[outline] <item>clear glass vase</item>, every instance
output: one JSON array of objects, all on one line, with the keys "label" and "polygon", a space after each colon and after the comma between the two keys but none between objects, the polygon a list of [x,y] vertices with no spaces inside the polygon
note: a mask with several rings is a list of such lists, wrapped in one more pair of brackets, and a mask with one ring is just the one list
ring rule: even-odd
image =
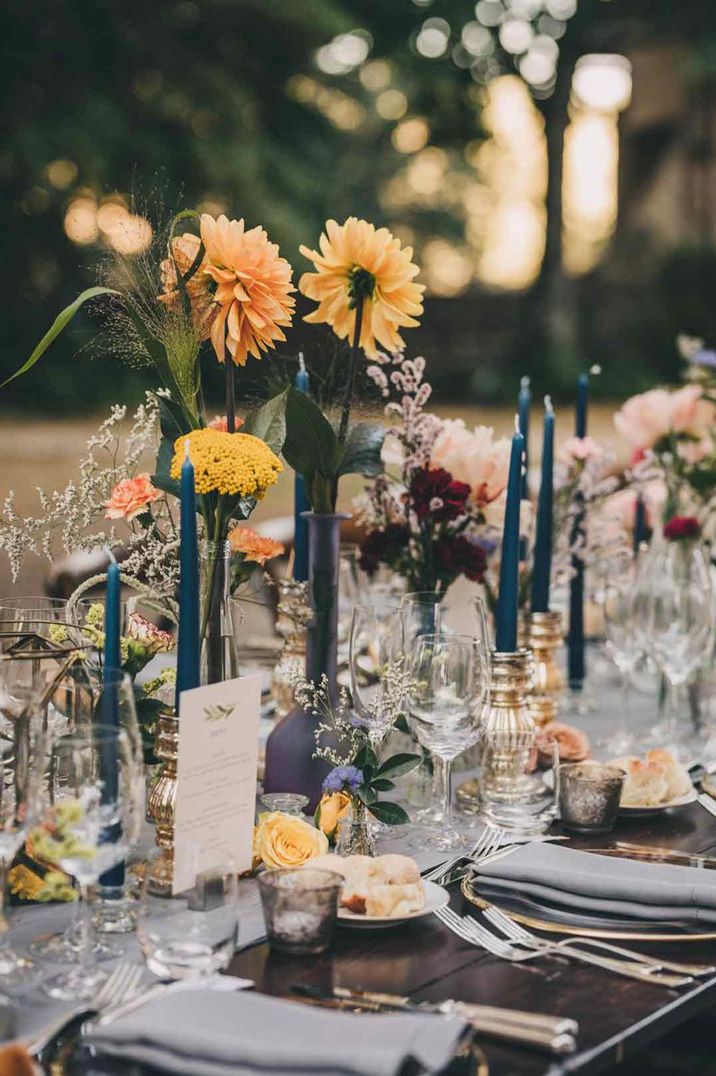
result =
[{"label": "clear glass vase", "polygon": [[368,856],[375,856],[375,844],[368,825],[367,812],[366,808],[362,801],[355,798],[351,800],[351,810],[340,823],[336,845],[336,853],[341,856],[359,855]]},{"label": "clear glass vase", "polygon": [[201,613],[200,617],[201,633],[200,674],[202,685],[222,682],[238,675],[238,659],[230,606],[231,562],[231,548],[228,541],[218,542],[203,541],[200,548],[200,591]]}]

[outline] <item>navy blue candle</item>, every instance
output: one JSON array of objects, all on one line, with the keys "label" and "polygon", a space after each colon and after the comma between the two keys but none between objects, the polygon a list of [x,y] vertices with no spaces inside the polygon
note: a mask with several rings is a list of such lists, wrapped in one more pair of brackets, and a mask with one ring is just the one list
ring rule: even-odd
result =
[{"label": "navy blue candle", "polygon": [[520,383],[520,389],[518,395],[518,427],[524,438],[524,463],[521,487],[521,496],[523,500],[528,498],[529,438],[529,423],[531,402],[530,377],[522,376]]},{"label": "navy blue candle", "polygon": [[635,506],[635,513],[633,539],[633,549],[635,557],[638,554],[641,543],[647,540],[647,530],[646,507],[642,493],[638,494]]},{"label": "navy blue candle", "polygon": [[[306,581],[308,577],[308,568],[309,550],[307,522],[302,514],[311,510],[311,506],[307,496],[303,476],[295,473],[294,486],[294,555],[293,576],[296,581]],[[299,353],[299,369],[296,375],[295,382],[296,389],[307,395],[310,393],[310,382],[302,353]]]},{"label": "navy blue candle", "polygon": [[540,487],[538,502],[535,549],[531,595],[531,611],[536,612],[549,612],[549,601],[552,549],[553,501],[553,455],[555,415],[548,395],[545,399],[545,408]]},{"label": "navy blue candle", "polygon": [[[581,691],[585,675],[584,610],[584,565],[581,557],[572,555],[572,578],[570,584],[570,612],[567,642],[568,646],[568,676],[570,688]],[[587,434],[588,396],[589,376],[583,373],[578,379],[575,424],[575,435],[583,439]],[[579,510],[575,518],[572,534],[572,545],[579,541],[584,531],[585,521],[584,510]]]},{"label": "navy blue candle", "polygon": [[501,557],[498,602],[496,616],[496,651],[501,652],[514,652],[517,648],[518,590],[521,484],[525,442],[516,417],[515,424],[516,429],[512,439]]},{"label": "navy blue candle", "polygon": [[576,413],[575,424],[575,433],[577,437],[582,438],[586,437],[587,431],[588,396],[589,378],[587,374],[583,374],[578,377],[577,388]]},{"label": "navy blue candle", "polygon": [[181,469],[180,492],[181,496],[180,515],[180,570],[179,593],[179,617],[177,659],[176,706],[178,714],[180,694],[200,685],[199,577],[195,483],[194,469],[189,456],[189,442],[187,438],[186,445],[186,457]]}]

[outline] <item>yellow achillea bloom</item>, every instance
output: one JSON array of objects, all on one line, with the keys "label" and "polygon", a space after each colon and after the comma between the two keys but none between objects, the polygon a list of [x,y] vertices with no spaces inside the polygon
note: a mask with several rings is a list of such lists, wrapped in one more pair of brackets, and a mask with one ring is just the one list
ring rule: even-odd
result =
[{"label": "yellow achillea bloom", "polygon": [[412,261],[412,247],[406,247],[385,228],[378,228],[364,220],[350,217],[341,225],[329,219],[319,242],[320,252],[301,246],[299,251],[314,263],[317,272],[303,274],[299,282],[299,291],[319,303],[318,308],[303,319],[308,322],[329,324],[339,338],[352,338],[354,334],[356,302],[359,293],[364,298],[364,304],[359,343],[368,358],[375,359],[377,354],[376,342],[392,354],[401,350],[405,345],[397,329],[418,326],[417,318],[423,313],[422,296],[424,286],[413,281],[420,269]]},{"label": "yellow achillea bloom", "polygon": [[23,864],[18,864],[10,870],[8,877],[9,891],[15,896],[23,900],[36,900],[44,887],[44,880]]},{"label": "yellow achillea bloom", "polygon": [[189,441],[189,456],[194,468],[196,493],[201,494],[215,492],[225,495],[238,495],[262,499],[268,488],[276,482],[283,466],[279,459],[263,441],[253,435],[241,433],[229,433],[209,428],[195,430],[175,440],[175,452],[171,467],[171,475],[175,480],[180,478],[182,465],[186,455],[184,442]]}]

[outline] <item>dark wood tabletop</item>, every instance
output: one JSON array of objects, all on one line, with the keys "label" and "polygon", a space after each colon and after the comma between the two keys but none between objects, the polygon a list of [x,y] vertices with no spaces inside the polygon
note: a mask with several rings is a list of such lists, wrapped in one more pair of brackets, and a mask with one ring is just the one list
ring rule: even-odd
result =
[{"label": "dark wood tabletop", "polygon": [[[606,971],[547,958],[521,965],[509,964],[463,942],[432,918],[413,925],[373,931],[339,928],[333,949],[324,956],[301,958],[273,954],[265,943],[238,953],[229,971],[253,979],[261,992],[288,997],[293,983],[329,989],[335,986],[385,991],[435,1001],[450,998],[574,1017],[580,1026],[577,1054],[556,1060],[529,1049],[506,1046],[486,1039],[479,1041],[489,1061],[490,1076],[556,1076],[562,1072],[596,1073],[607,1069],[711,1005],[716,1005],[716,977],[698,980],[692,985],[675,990],[623,978]],[[703,853],[716,849],[716,819],[697,803],[681,809],[631,821],[620,820],[614,833],[597,841],[602,848],[616,839]],[[716,943],[693,943],[632,946],[646,952],[678,960],[716,964]],[[451,902],[456,911],[474,910],[455,887]],[[595,847],[596,840],[571,839],[573,846]]]}]

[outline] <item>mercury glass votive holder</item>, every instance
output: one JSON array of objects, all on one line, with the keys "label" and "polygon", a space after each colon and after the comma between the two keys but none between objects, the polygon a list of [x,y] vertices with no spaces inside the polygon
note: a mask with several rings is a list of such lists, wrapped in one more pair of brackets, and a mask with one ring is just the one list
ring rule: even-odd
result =
[{"label": "mercury glass votive holder", "polygon": [[273,950],[296,955],[310,955],[324,952],[330,947],[337,917],[339,897],[343,880],[339,874],[331,871],[303,867],[294,869],[280,869],[263,872],[258,880],[269,944]]},{"label": "mercury glass votive holder", "polygon": [[305,808],[309,802],[309,797],[299,793],[284,792],[286,793],[279,793],[263,794],[261,797],[261,804],[270,812],[279,812],[288,815],[301,817]]},{"label": "mercury glass votive holder", "polygon": [[562,823],[566,829],[582,833],[606,833],[612,830],[616,821],[625,777],[625,773],[617,767],[590,762],[561,764],[557,769],[558,795]]}]

